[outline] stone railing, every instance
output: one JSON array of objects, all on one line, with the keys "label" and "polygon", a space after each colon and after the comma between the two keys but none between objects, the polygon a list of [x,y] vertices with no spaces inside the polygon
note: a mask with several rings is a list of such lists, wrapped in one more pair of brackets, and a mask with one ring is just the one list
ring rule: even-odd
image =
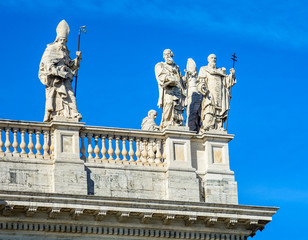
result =
[{"label": "stone railing", "polygon": [[166,158],[165,145],[166,144],[164,135],[160,132],[152,132],[137,130],[113,128],[87,126],[80,130],[81,148],[80,147],[81,159],[87,162],[97,162],[114,163],[132,165],[143,165],[154,166],[163,165]]},{"label": "stone railing", "polygon": [[221,132],[209,132],[202,134],[197,134],[184,127],[173,127],[167,128],[162,132],[155,132],[132,129],[127,129],[87,126],[83,123],[54,121],[48,123],[5,120],[0,120],[0,190],[16,190],[61,193],[70,192],[83,195],[112,196],[123,196],[135,198],[176,200],[183,199],[190,201],[200,201],[204,192],[204,201],[208,202],[237,204],[237,187],[234,177],[234,173],[230,170],[229,163],[228,143],[234,136]]},{"label": "stone railing", "polygon": [[53,159],[53,150],[54,148],[52,139],[52,133],[49,124],[43,123],[21,121],[7,120],[0,120],[0,157],[28,158],[47,159]]}]

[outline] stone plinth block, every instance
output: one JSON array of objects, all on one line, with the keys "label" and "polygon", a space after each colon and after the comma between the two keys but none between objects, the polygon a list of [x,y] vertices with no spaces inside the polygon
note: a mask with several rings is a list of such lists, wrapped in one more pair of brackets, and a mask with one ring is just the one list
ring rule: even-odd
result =
[{"label": "stone plinth block", "polygon": [[197,172],[202,182],[203,197],[205,202],[218,203],[238,204],[237,184],[234,178],[234,172],[230,170],[228,146],[228,142],[232,140],[233,136],[220,131],[212,131],[195,138],[192,142],[192,159],[193,165],[197,170]]},{"label": "stone plinth block", "polygon": [[79,131],[84,124],[80,123],[56,122],[52,122],[51,126],[53,130],[54,150],[54,155],[53,184],[53,191],[57,193],[67,193],[72,192],[78,194],[87,194],[87,176],[86,172],[84,168],[84,162],[80,159],[79,142]]}]

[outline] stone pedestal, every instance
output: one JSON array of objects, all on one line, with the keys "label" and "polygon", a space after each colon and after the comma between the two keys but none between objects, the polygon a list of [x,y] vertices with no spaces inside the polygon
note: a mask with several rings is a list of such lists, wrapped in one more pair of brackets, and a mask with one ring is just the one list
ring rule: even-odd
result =
[{"label": "stone pedestal", "polygon": [[79,144],[79,131],[84,124],[82,123],[76,123],[58,122],[54,121],[50,124],[53,130],[54,151],[53,182],[53,192],[58,193],[68,193],[73,192],[76,194],[87,194],[87,179],[86,172],[84,168],[84,162],[80,159]]},{"label": "stone pedestal", "polygon": [[210,132],[203,135],[202,138],[204,149],[204,156],[202,160],[202,158],[198,159],[198,174],[201,178],[204,191],[203,195],[205,202],[212,203],[238,204],[237,184],[234,178],[234,172],[230,170],[229,161],[228,142],[233,139],[233,135],[229,135],[218,131],[213,131],[213,133]]},{"label": "stone pedestal", "polygon": [[188,130],[188,127],[167,127],[164,131],[166,138],[166,162],[167,166],[166,177],[166,200],[174,200],[185,199],[188,201],[200,201],[200,197],[199,180],[196,173],[196,169],[192,168],[191,153],[191,146],[190,139],[195,133]]}]

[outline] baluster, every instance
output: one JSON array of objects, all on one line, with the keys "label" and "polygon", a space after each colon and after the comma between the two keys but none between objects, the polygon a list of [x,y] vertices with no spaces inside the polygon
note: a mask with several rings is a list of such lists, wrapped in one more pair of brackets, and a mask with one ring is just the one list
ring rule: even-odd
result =
[{"label": "baluster", "polygon": [[136,141],[136,164],[141,163],[140,156],[141,158],[140,143],[140,139],[137,138]]},{"label": "baluster", "polygon": [[127,138],[125,137],[123,137],[122,140],[122,148],[123,164],[127,164],[128,163],[128,159],[127,158],[128,152],[126,148],[126,142]]},{"label": "baluster", "polygon": [[42,155],[40,151],[42,147],[40,143],[40,137],[41,131],[37,130],[35,131],[36,135],[36,143],[35,148],[37,152],[36,154],[36,158],[42,158]]},{"label": "baluster", "polygon": [[93,134],[92,133],[88,133],[87,135],[88,143],[88,150],[87,148],[88,154],[88,159],[89,161],[93,161],[93,155],[92,157],[93,152],[93,149],[91,143],[92,138]]},{"label": "baluster", "polygon": [[153,148],[153,140],[151,139],[149,143],[149,160],[148,161],[150,164],[155,162],[154,159],[155,161],[155,156]]},{"label": "baluster", "polygon": [[109,162],[114,160],[113,156],[114,152],[112,145],[112,143],[113,137],[111,136],[107,139],[109,139],[109,147],[108,151],[109,159],[108,158]]},{"label": "baluster", "polygon": [[32,133],[33,135],[33,130],[28,130],[29,138],[29,142],[28,146],[29,152],[28,154],[29,158],[35,158],[35,154],[33,152],[34,146],[33,142],[33,138]]},{"label": "baluster", "polygon": [[98,143],[99,135],[95,135],[95,146],[94,151],[95,155],[95,159],[98,163],[98,160],[100,160],[99,154],[100,152],[100,148],[99,150]]},{"label": "baluster", "polygon": [[156,156],[155,163],[159,165],[162,163],[161,160],[162,155],[161,152],[161,141],[159,140],[158,139],[156,143],[157,147]]},{"label": "baluster", "polygon": [[145,138],[143,141],[143,146],[142,157],[142,161],[143,163],[147,163],[148,162],[147,158],[148,156],[147,148],[148,146],[147,141]]},{"label": "baluster", "polygon": [[20,145],[21,151],[20,156],[23,157],[27,157],[27,154],[25,150],[26,148],[25,138],[25,134],[26,130],[24,129],[22,129],[20,130],[21,134],[21,141]]},{"label": "baluster", "polygon": [[49,151],[49,131],[44,130],[43,132],[44,136],[44,143],[43,147],[44,153],[43,155],[44,159],[50,159],[50,155],[48,151]]},{"label": "baluster", "polygon": [[54,157],[54,133],[52,130],[50,136],[51,141],[49,142],[51,142],[50,147],[50,158],[53,159]]},{"label": "baluster", "polygon": [[102,135],[101,137],[102,141],[102,150],[101,148],[102,160],[104,162],[108,162],[106,155],[107,154],[107,150],[105,144],[105,142],[106,136]]},{"label": "baluster", "polygon": [[19,143],[18,145],[17,138],[17,133],[19,129],[15,128],[13,128],[13,134],[14,140],[12,145],[14,149],[13,154],[14,157],[18,157],[20,156],[17,149],[18,149]]},{"label": "baluster", "polygon": [[163,163],[167,162],[165,161],[167,156],[166,155],[166,140],[163,140]]},{"label": "baluster", "polygon": [[81,145],[80,151],[81,155],[81,159],[85,161],[86,161],[86,155],[85,157],[86,151],[85,145],[84,143],[84,139],[86,135],[86,134],[82,132],[80,133]]},{"label": "baluster", "polygon": [[5,128],[6,134],[6,138],[5,145],[6,149],[5,154],[7,155],[11,155],[10,146],[11,148],[11,143],[9,139],[10,130],[12,129],[9,128]]},{"label": "baluster", "polygon": [[134,158],[134,153],[135,155],[133,148],[133,142],[134,138],[129,138],[129,155],[130,157],[129,162],[130,164],[134,164],[135,163]]},{"label": "baluster", "polygon": [[115,148],[116,162],[117,162],[121,161],[120,156],[121,152],[119,146],[119,139],[121,138],[117,137],[116,138],[116,150]]},{"label": "baluster", "polygon": [[3,128],[0,128],[0,156],[4,156],[3,146],[4,146],[2,139],[2,134]]}]

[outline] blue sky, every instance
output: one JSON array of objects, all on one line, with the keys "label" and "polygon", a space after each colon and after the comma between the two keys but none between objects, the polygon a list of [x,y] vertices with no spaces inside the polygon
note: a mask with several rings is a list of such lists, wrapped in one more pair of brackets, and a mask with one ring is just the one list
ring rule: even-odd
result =
[{"label": "blue sky", "polygon": [[236,135],[230,146],[230,162],[238,184],[240,204],[282,207],[262,233],[258,232],[254,239],[260,240],[301,238],[303,234],[297,229],[306,229],[304,213],[308,211],[307,160],[307,95],[308,83],[307,74],[308,40],[307,11],[308,5],[306,1],[243,1],[181,1],[141,1],[135,0],[101,1],[97,0],[53,1],[35,1],[1,0],[0,4],[1,34],[0,42],[1,58],[1,90],[0,99],[1,105],[0,118],[7,119],[38,121],[43,121],[45,98],[45,90],[38,78],[38,67],[46,44],[53,42],[56,36],[55,28],[60,20],[66,19],[71,29],[68,45],[73,58],[77,49],[78,28],[83,25],[87,26],[88,31],[86,35],[82,35],[81,48],[83,58],[79,72],[77,98],[79,111],[83,114],[83,120],[88,125],[129,128],[139,128],[142,120],[150,109],[158,110],[157,124],[160,120],[161,110],[157,109],[158,88],[154,73],[154,65],[162,59],[163,49],[170,48],[174,53],[176,62],[184,74],[187,58],[194,58],[198,68],[207,64],[206,59],[211,52],[217,54],[217,65],[228,69],[232,66],[231,55],[236,52],[239,60],[236,66],[237,85],[233,88],[228,132]]}]

